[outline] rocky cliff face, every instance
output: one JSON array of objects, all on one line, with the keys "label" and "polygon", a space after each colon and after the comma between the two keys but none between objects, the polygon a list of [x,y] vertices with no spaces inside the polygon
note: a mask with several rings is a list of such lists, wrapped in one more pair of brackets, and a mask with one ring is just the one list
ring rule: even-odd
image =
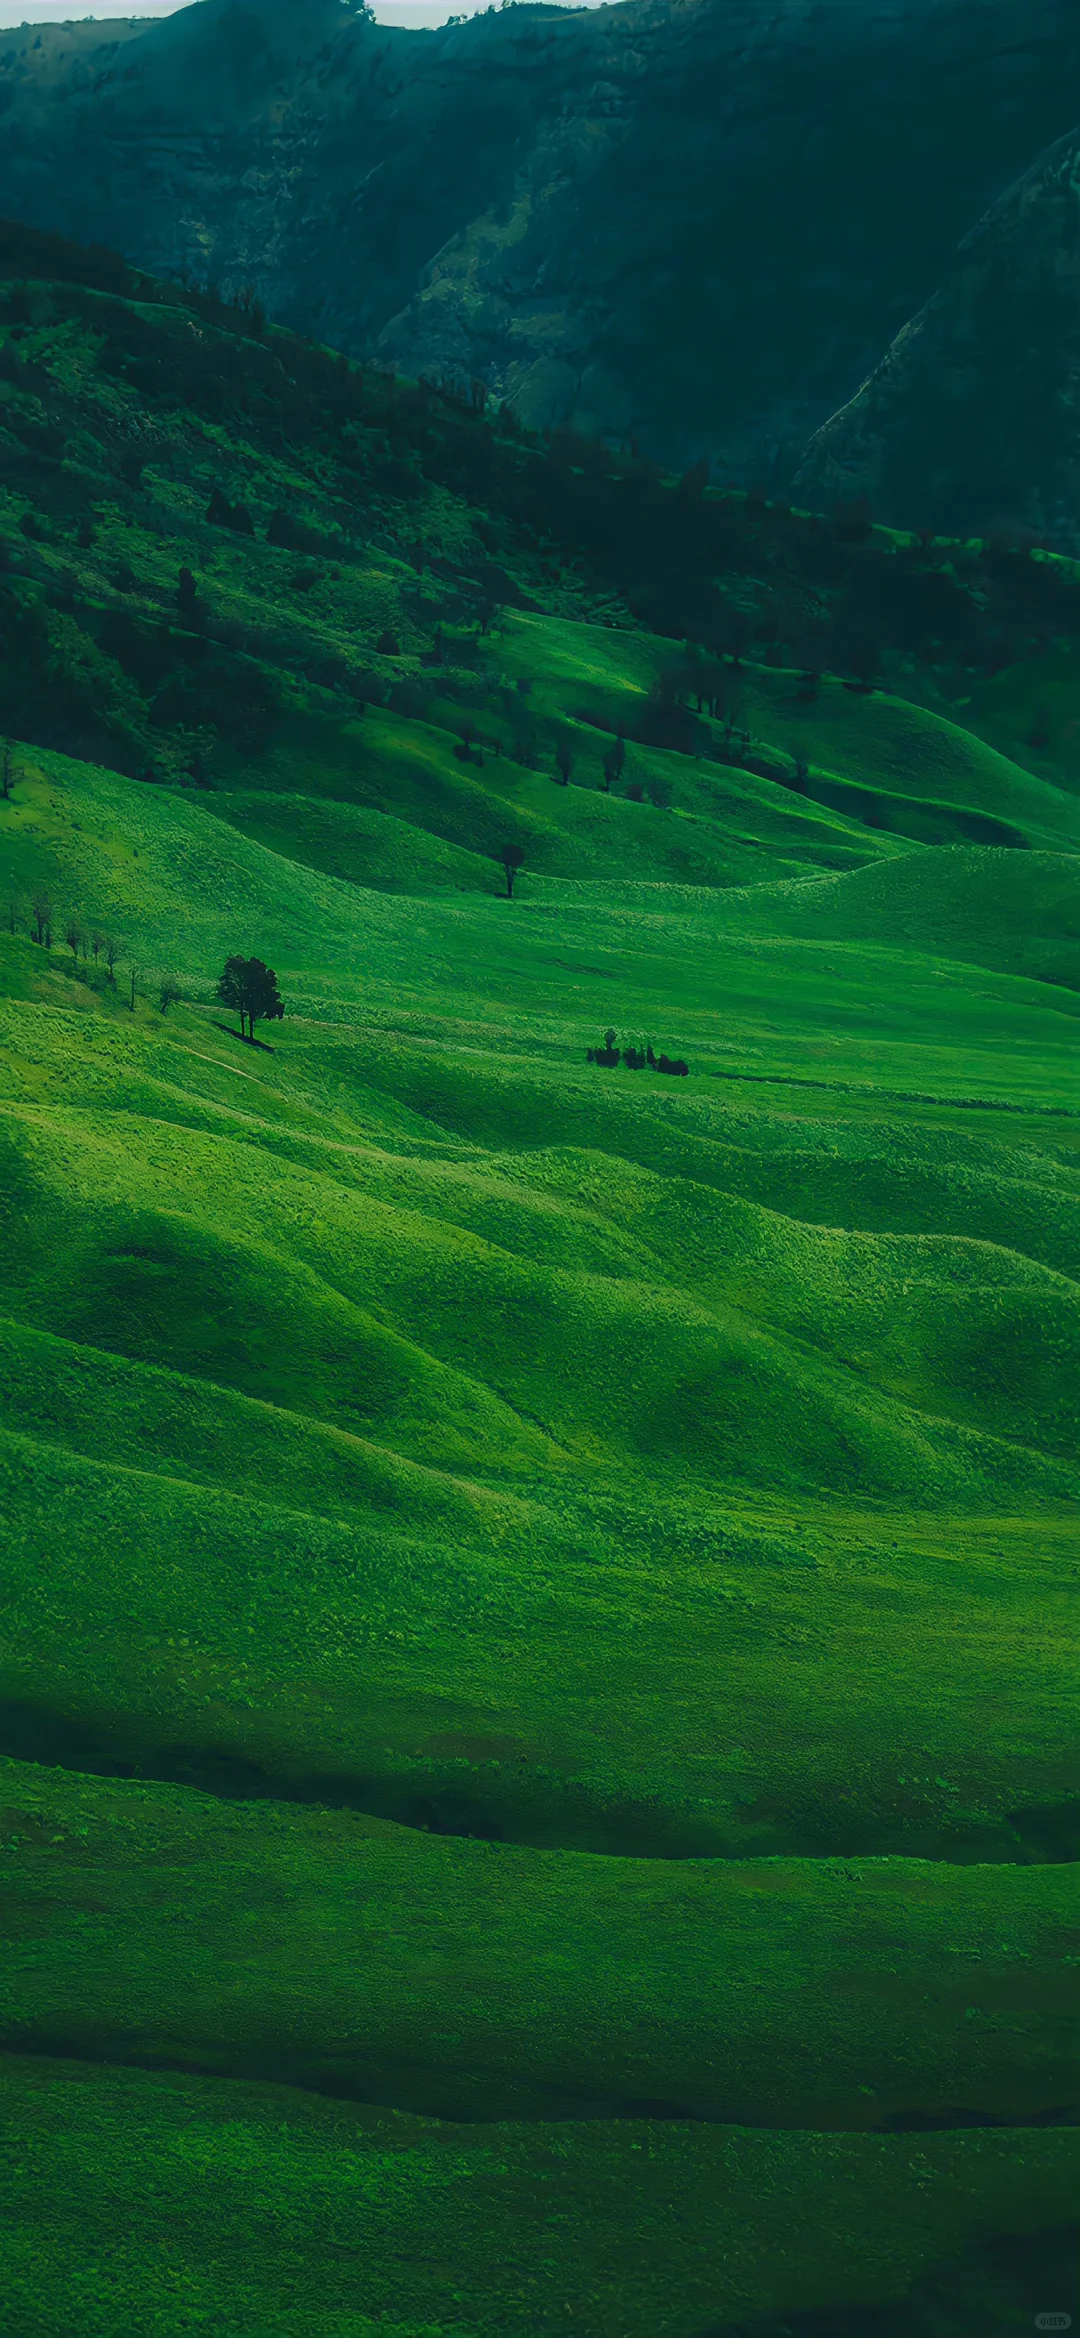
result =
[{"label": "rocky cliff face", "polygon": [[932,289],[957,239],[1041,147],[1067,130],[1080,107],[1080,20],[1073,0],[638,0],[582,12],[519,5],[431,33],[375,27],[332,0],[203,0],[163,23],[25,29],[0,48],[0,211],[117,247],[151,268],[257,287],[271,315],[357,354],[379,353],[406,370],[481,377],[535,421],[556,420],[638,441],[674,461],[709,453],[728,477],[781,484],[805,443]]},{"label": "rocky cliff face", "polygon": [[966,534],[1019,525],[1049,539],[1059,549],[1080,555],[1080,136],[1080,130],[1056,143],[993,207],[961,244],[938,292],[902,331],[857,395],[814,435],[795,481],[796,496],[815,503],[866,496],[880,517]]}]

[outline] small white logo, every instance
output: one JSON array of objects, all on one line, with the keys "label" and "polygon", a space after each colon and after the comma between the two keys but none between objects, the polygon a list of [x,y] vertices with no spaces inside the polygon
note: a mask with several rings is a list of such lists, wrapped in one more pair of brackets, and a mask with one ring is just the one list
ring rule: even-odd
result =
[{"label": "small white logo", "polygon": [[1066,2312],[1043,2311],[1034,2316],[1036,2330],[1046,2332],[1062,2332],[1071,2329],[1072,2316]]}]

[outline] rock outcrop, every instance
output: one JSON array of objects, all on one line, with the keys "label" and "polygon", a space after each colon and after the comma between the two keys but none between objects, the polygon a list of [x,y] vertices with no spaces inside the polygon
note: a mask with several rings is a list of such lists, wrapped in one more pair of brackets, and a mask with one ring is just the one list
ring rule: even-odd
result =
[{"label": "rock outcrop", "polygon": [[809,438],[931,290],[962,231],[1080,110],[1080,23],[1071,0],[637,0],[587,10],[515,5],[433,32],[380,27],[334,0],[202,0],[162,23],[26,27],[0,47],[0,212],[114,246],[154,270],[256,287],[270,313],[307,334],[412,371],[480,378],[534,421],[557,421],[639,442],[670,461],[712,456],[722,477],[780,485]]},{"label": "rock outcrop", "polygon": [[1074,555],[1080,554],[1080,130],[1057,142],[995,205],[962,242],[939,290],[899,335],[861,389],[812,439],[795,480],[795,497],[817,505],[865,497],[878,517],[903,524],[921,523],[954,534],[1025,530]]}]

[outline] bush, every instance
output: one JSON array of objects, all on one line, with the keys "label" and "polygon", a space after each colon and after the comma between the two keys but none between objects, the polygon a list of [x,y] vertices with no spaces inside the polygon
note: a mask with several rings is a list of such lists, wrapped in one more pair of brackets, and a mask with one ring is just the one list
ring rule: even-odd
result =
[{"label": "bush", "polygon": [[254,536],[254,524],[250,513],[241,503],[231,505],[216,485],[212,491],[205,517],[213,524],[228,528],[237,533],[249,536]]},{"label": "bush", "polygon": [[610,1028],[605,1035],[604,1046],[587,1050],[587,1060],[609,1067],[617,1066],[621,1060],[620,1051],[615,1045],[616,1033]]}]

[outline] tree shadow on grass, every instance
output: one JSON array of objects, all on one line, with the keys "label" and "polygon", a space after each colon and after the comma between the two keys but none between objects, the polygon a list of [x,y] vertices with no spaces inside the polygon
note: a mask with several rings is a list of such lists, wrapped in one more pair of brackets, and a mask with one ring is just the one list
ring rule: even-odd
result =
[{"label": "tree shadow on grass", "polygon": [[260,1041],[256,1038],[240,1032],[234,1028],[215,1020],[213,1026],[227,1035],[235,1037],[243,1043],[266,1052],[277,1052],[269,1043]]}]

